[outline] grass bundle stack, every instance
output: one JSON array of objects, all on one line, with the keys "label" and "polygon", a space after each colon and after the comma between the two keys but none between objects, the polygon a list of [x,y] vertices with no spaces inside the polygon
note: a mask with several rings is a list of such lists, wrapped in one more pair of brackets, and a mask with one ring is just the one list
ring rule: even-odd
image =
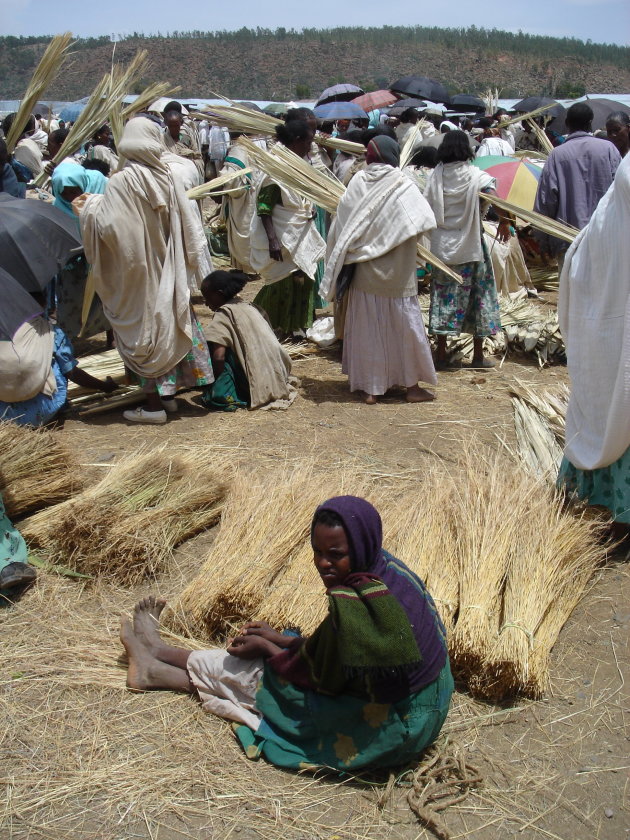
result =
[{"label": "grass bundle stack", "polygon": [[22,524],[21,529],[27,542],[47,551],[50,561],[62,563],[84,574],[112,577],[129,584],[163,570],[177,544],[217,523],[220,516],[230,477],[228,462],[210,448],[198,448],[172,453],[163,448],[149,452],[143,451],[122,458],[101,481],[70,500],[33,516]]},{"label": "grass bundle stack", "polygon": [[309,537],[311,520],[315,507],[340,486],[328,472],[319,482],[314,474],[314,463],[306,461],[282,469],[270,470],[261,475],[237,475],[232,485],[221,522],[221,529],[199,574],[183,592],[173,607],[177,625],[181,625],[194,635],[206,637],[224,633],[240,622],[256,615],[276,577],[304,545]]},{"label": "grass bundle stack", "polygon": [[565,509],[561,495],[553,488],[527,478],[534,491],[528,494],[527,510],[519,518],[519,551],[511,553],[506,582],[499,635],[484,664],[480,679],[474,682],[473,691],[488,700],[500,700],[520,694],[535,699],[541,698],[547,689],[550,653],[564,624],[581,598],[592,575],[605,558],[605,547],[601,542],[603,524],[595,519],[577,515],[571,509]]},{"label": "grass bundle stack", "polygon": [[72,33],[68,32],[53,37],[46,49],[31,79],[6,138],[6,143],[9,154],[12,153],[31,116],[36,103],[43,98],[44,93],[51,85],[56,78],[68,54],[68,50],[72,41]]},{"label": "grass bundle stack", "polygon": [[0,494],[11,519],[63,501],[79,489],[80,484],[75,467],[69,452],[58,435],[49,430],[23,427],[10,422],[0,421]]}]

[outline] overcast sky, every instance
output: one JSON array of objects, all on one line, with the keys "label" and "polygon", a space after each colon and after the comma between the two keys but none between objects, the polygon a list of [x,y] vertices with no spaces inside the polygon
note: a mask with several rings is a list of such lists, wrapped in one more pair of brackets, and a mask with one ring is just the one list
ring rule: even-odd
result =
[{"label": "overcast sky", "polygon": [[319,0],[309,3],[264,3],[259,0],[241,0],[233,5],[226,2],[170,3],[158,0],[107,0],[0,0],[0,34],[28,35],[57,33],[68,29],[81,36],[139,33],[147,34],[172,31],[237,29],[243,26],[273,28],[332,27],[342,25],[379,26],[383,25],[476,26],[559,36],[577,37],[586,41],[630,44],[630,2],[614,0],[530,0],[526,2],[473,3],[469,0],[423,3],[416,0],[390,0],[386,3],[374,0]]}]

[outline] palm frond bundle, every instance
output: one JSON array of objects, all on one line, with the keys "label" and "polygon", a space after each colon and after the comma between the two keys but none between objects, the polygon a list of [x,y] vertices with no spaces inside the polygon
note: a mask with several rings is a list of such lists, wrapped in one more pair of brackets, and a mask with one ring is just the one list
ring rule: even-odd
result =
[{"label": "palm frond bundle", "polygon": [[557,266],[536,266],[528,268],[531,280],[533,284],[538,291],[557,291],[559,287],[559,276]]},{"label": "palm frond bundle", "polygon": [[365,155],[365,148],[362,144],[353,142],[339,137],[335,137],[317,132],[314,137],[314,142],[326,148],[358,156]]},{"label": "palm frond bundle", "polygon": [[53,37],[46,49],[30,81],[7,136],[6,141],[8,152],[12,153],[32,113],[35,104],[42,98],[46,90],[56,78],[68,54],[68,50],[72,42],[72,32],[67,32]]},{"label": "palm frond bundle", "polygon": [[80,489],[80,480],[72,457],[59,435],[50,430],[20,426],[12,422],[0,420],[0,493],[9,517],[14,518],[63,501]]},{"label": "palm frond bundle", "polygon": [[[118,107],[122,98],[125,94],[126,90],[143,71],[147,60],[147,51],[139,51],[126,69],[115,67],[113,71],[104,75],[93,91],[84,110],[79,114],[75,122],[70,128],[68,135],[59,151],[52,161],[56,166],[66,157],[72,155],[107,121],[114,108]],[[48,177],[43,173],[34,181],[38,186],[42,185]]]},{"label": "palm frond bundle", "polygon": [[570,243],[572,243],[579,232],[577,229],[565,223],[555,220],[531,210],[527,210],[498,197],[498,196],[479,192],[480,197],[494,206],[506,210],[527,221],[530,225],[547,234],[564,240]]},{"label": "palm frond bundle", "polygon": [[496,87],[494,90],[488,88],[480,97],[483,101],[485,105],[485,113],[489,115],[495,114],[498,108],[499,91]]},{"label": "palm frond bundle", "polygon": [[553,151],[553,145],[542,128],[532,119],[528,119],[527,121],[536,136],[537,139],[543,150],[549,154]]},{"label": "palm frond bundle", "polygon": [[147,86],[137,97],[133,102],[125,106],[122,110],[122,117],[125,122],[140,112],[144,112],[155,101],[163,97],[173,96],[181,90],[180,86],[174,86],[167,82],[157,82]]},{"label": "palm frond bundle", "polygon": [[212,180],[188,190],[187,195],[189,199],[201,200],[213,193],[217,194],[221,194],[221,187],[222,187],[252,173],[252,168],[245,168],[237,171],[225,173]]},{"label": "palm frond bundle", "polygon": [[540,414],[523,400],[515,396],[512,400],[514,411],[514,420],[519,456],[530,472],[539,477],[547,479],[553,484],[557,476],[563,453],[562,449],[546,421],[542,418]]},{"label": "palm frond bundle", "polygon": [[427,124],[426,120],[422,119],[415,124],[407,134],[400,150],[400,168],[402,169],[408,165],[414,153],[414,148],[422,129],[422,126]]},{"label": "palm frond bundle", "polygon": [[84,574],[113,577],[125,583],[132,583],[164,569],[177,545],[191,536],[214,525],[219,520],[231,473],[227,458],[209,447],[198,447],[173,452],[163,448],[126,455],[101,480],[70,500],[33,516],[22,523],[21,530],[28,543],[45,551],[52,562],[60,562]]},{"label": "palm frond bundle", "polygon": [[510,125],[532,119],[543,114],[556,103],[550,103],[540,107],[524,114],[519,115],[509,119],[500,121],[502,126]]}]

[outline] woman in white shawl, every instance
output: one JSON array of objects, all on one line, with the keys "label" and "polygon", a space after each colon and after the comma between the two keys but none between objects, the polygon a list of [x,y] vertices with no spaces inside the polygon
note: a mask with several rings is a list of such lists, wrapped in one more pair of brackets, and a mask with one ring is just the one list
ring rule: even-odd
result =
[{"label": "woman in white shawl", "polygon": [[190,304],[190,290],[202,248],[196,219],[182,186],[162,160],[164,149],[160,127],[150,119],[139,117],[131,120],[125,127],[119,150],[128,163],[110,178],[104,195],[81,197],[73,203],[79,213],[85,253],[91,265],[94,284],[115,334],[117,348],[127,368],[138,377],[147,395],[147,406],[124,412],[125,419],[134,422],[158,424],[166,423],[166,413],[178,410],[174,396],[178,387],[201,387],[214,382],[207,344]]},{"label": "woman in white shawl", "polygon": [[[261,174],[257,169],[243,176],[230,184],[230,192],[223,197],[222,212],[225,219],[230,257],[235,268],[248,274],[256,274],[250,263],[250,229],[252,221],[256,214],[256,206],[257,186],[261,179]],[[247,150],[239,143],[240,133],[231,134],[232,143],[225,158],[222,172],[225,174],[251,168]]]},{"label": "woman in white shawl", "polygon": [[[438,336],[436,366],[438,370],[447,368],[447,336],[458,336],[462,331],[473,334],[474,344],[472,367],[494,367],[494,361],[483,357],[483,338],[495,334],[501,329],[498,300],[491,260],[482,235],[479,191],[492,192],[496,181],[485,172],[469,163],[472,156],[468,137],[463,131],[451,130],[445,134],[444,139],[438,149],[438,163],[430,177],[424,194],[435,215],[437,227],[431,234],[431,251],[463,278],[460,285],[437,268],[433,269],[429,326],[429,332]],[[497,235],[502,242],[510,238],[509,222],[501,215]]]},{"label": "woman in white shawl", "polygon": [[344,334],[342,369],[348,375],[350,391],[362,391],[366,404],[373,404],[393,386],[405,386],[407,402],[420,402],[434,399],[434,395],[418,385],[419,381],[435,385],[437,380],[417,296],[416,259],[418,237],[436,227],[434,216],[416,184],[399,169],[400,154],[397,142],[389,136],[377,135],[368,144],[366,156],[367,168],[354,176],[340,203],[329,233],[326,270],[321,290],[328,300],[339,300],[344,293],[348,295]]},{"label": "woman in white shawl", "polygon": [[[255,215],[252,220],[250,262],[253,269],[261,275],[265,285],[253,301],[267,313],[273,328],[286,335],[303,331],[312,325],[315,307],[315,278],[319,260],[325,255],[325,242],[316,229],[315,221],[317,214],[316,207],[296,193],[265,175],[258,187]],[[279,141],[300,157],[305,157],[310,150],[314,135],[310,126],[303,120],[292,120],[276,128],[276,134]]]},{"label": "woman in white shawl", "polygon": [[561,276],[558,308],[561,330],[566,343],[571,392],[566,418],[566,445],[558,479],[589,503],[607,508],[626,533],[630,524],[630,270],[630,246],[628,238],[630,227],[630,154],[619,165],[613,185],[600,201],[587,227],[583,229],[567,252]]}]

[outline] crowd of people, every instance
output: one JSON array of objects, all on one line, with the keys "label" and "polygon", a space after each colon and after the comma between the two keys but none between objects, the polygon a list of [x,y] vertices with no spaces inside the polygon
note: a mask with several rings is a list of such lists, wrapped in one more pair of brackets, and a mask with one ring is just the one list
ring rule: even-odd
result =
[{"label": "crowd of people", "polygon": [[[376,113],[367,121],[325,127],[363,149],[361,154],[327,151],[314,141],[322,127],[308,108],[290,109],[273,137],[253,138],[263,147],[276,142],[347,187],[332,218],[290,186],[253,167],[242,135],[187,119],[180,103],[171,101],[160,114],[145,113],[129,120],[115,149],[109,126],[103,124],[80,154],[52,164],[68,133],[65,126],[30,117],[11,156],[0,139],[0,191],[19,201],[47,196],[27,188],[42,171],[50,175],[49,199],[62,217],[71,217],[80,250],[33,300],[33,312],[0,347],[0,418],[33,427],[49,423],[65,405],[68,380],[108,393],[116,383],[96,380],[78,367],[71,341],[106,331],[130,378],[143,388],[146,403],[123,413],[129,423],[163,424],[179,407],[176,396],[181,389],[198,389],[207,410],[289,408],[297,395],[288,352],[279,339],[303,338],[320,311],[332,304],[348,387],[371,406],[392,388],[404,388],[408,403],[433,401],[438,372],[449,370],[448,341],[466,331],[473,336],[472,368],[491,368],[495,362],[484,354],[484,338],[501,330],[498,294],[482,217],[492,208],[498,243],[514,238],[514,219],[493,203],[496,179],[472,163],[475,157],[512,155],[516,150],[541,150],[537,135],[507,123],[505,111],[479,119],[431,117],[409,107],[397,119]],[[207,709],[236,722],[238,735],[250,758],[262,754],[283,767],[327,766],[343,770],[395,764],[415,756],[437,737],[453,690],[442,623],[422,582],[382,548],[380,516],[365,500],[339,496],[316,510],[311,531],[314,561],[328,595],[330,614],[309,639],[256,622],[245,625],[224,651],[190,651],[165,645],[156,629],[163,601],[145,598],[120,634],[129,657],[129,686],[135,689],[171,689],[198,694]],[[592,109],[579,102],[566,112],[567,136],[557,135],[540,177],[535,209],[579,229],[573,246],[541,235],[541,248],[561,266],[559,313],[572,387],[567,416],[567,444],[559,481],[591,503],[605,506],[619,525],[630,523],[630,293],[624,234],[630,211],[629,119],[622,111],[608,116],[606,138],[591,134]],[[222,172],[236,174],[216,209],[225,228],[231,268],[215,270],[201,210],[185,191]],[[30,582],[23,543],[1,508],[0,590]],[[418,277],[430,276],[430,308],[427,334],[418,299]],[[214,316],[204,330],[191,302],[198,293]],[[264,283],[251,304],[240,295],[253,278]],[[419,243],[441,262],[432,267],[418,257]],[[401,169],[401,148],[415,137],[409,163]],[[7,135],[15,115],[8,115],[1,126]]]}]

